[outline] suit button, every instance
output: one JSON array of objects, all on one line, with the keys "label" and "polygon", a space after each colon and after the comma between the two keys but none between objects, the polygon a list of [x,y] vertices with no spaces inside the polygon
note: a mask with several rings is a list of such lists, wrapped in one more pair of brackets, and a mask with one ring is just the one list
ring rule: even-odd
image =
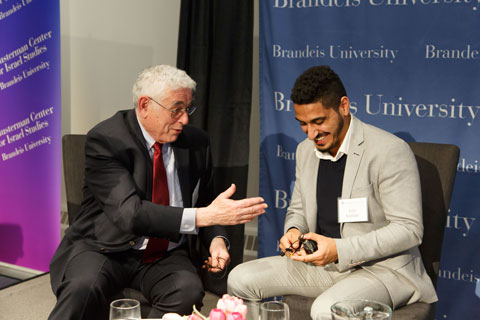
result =
[{"label": "suit button", "polygon": [[105,251],[105,248],[101,247],[103,248],[100,248],[100,251]]},{"label": "suit button", "polygon": [[129,242],[130,246],[134,246],[136,244],[135,241],[131,241]]}]

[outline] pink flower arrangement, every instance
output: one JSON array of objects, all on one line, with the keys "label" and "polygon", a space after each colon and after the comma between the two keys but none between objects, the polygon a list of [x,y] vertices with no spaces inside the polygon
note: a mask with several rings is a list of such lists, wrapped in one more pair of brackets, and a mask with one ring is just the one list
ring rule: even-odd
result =
[{"label": "pink flower arrangement", "polygon": [[227,295],[229,294],[224,294],[221,299],[218,300],[217,304],[217,308],[211,310],[209,316],[209,320],[245,320],[247,312],[247,306],[243,304],[243,300],[239,298],[232,296]]},{"label": "pink flower arrangement", "polygon": [[217,304],[217,308],[212,309],[209,314],[208,318],[202,315],[194,306],[194,310],[192,314],[187,317],[186,316],[186,320],[246,320],[247,308],[244,304],[242,299],[224,294],[221,299],[218,300]]},{"label": "pink flower arrangement", "polygon": [[191,315],[187,317],[187,320],[203,320],[206,318],[203,318],[200,316],[194,313],[194,314]]}]

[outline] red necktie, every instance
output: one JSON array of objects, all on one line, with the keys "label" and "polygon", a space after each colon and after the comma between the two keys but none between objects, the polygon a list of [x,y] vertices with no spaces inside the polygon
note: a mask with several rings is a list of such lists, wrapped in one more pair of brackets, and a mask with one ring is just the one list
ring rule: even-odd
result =
[{"label": "red necktie", "polygon": [[[153,167],[153,177],[152,202],[155,203],[165,205],[169,205],[169,197],[168,182],[165,168],[162,155],[162,145],[157,142],[154,144]],[[143,263],[151,263],[162,257],[168,248],[169,241],[162,238],[150,238],[144,253],[143,258]]]}]

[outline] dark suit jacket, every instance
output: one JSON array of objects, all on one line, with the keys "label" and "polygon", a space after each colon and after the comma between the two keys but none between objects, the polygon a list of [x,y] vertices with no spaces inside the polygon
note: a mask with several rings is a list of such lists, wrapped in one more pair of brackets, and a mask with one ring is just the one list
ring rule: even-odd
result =
[{"label": "dark suit jacket", "polygon": [[[64,272],[69,260],[80,252],[91,250],[102,252],[116,252],[128,250],[137,244],[144,236],[166,238],[173,241],[178,241],[183,208],[170,207],[152,203],[151,198],[153,173],[152,162],[145,144],[145,140],[137,121],[135,110],[119,111],[112,117],[98,124],[87,135],[85,150],[85,177],[83,191],[84,197],[79,214],[68,229],[51,262],[50,266],[52,287],[55,291],[63,277]],[[172,145],[180,184],[184,207],[199,207],[206,206],[214,199],[211,157],[209,139],[204,131],[187,125],[180,136]],[[207,248],[214,237],[219,236],[227,237],[223,226],[200,228],[199,237]],[[197,252],[197,236],[188,236],[188,243],[193,263],[197,265],[200,261]],[[197,198],[196,204],[191,202]]]}]

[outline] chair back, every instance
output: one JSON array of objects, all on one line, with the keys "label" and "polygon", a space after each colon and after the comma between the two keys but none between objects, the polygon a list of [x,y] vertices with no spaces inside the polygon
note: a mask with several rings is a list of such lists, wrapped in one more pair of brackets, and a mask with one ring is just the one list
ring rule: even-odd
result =
[{"label": "chair back", "polygon": [[82,192],[84,180],[85,154],[85,147],[86,135],[78,134],[68,134],[63,136],[62,141],[62,150],[64,173],[64,180],[65,184],[69,224],[71,225],[78,213],[80,209],[83,196],[83,192]]},{"label": "chair back", "polygon": [[421,183],[423,214],[424,235],[421,246],[419,247],[424,265],[428,274],[431,278],[434,285],[436,285],[439,269],[444,231],[455,178],[460,151],[456,145],[432,143],[418,142],[408,142],[415,156],[418,166]]}]

